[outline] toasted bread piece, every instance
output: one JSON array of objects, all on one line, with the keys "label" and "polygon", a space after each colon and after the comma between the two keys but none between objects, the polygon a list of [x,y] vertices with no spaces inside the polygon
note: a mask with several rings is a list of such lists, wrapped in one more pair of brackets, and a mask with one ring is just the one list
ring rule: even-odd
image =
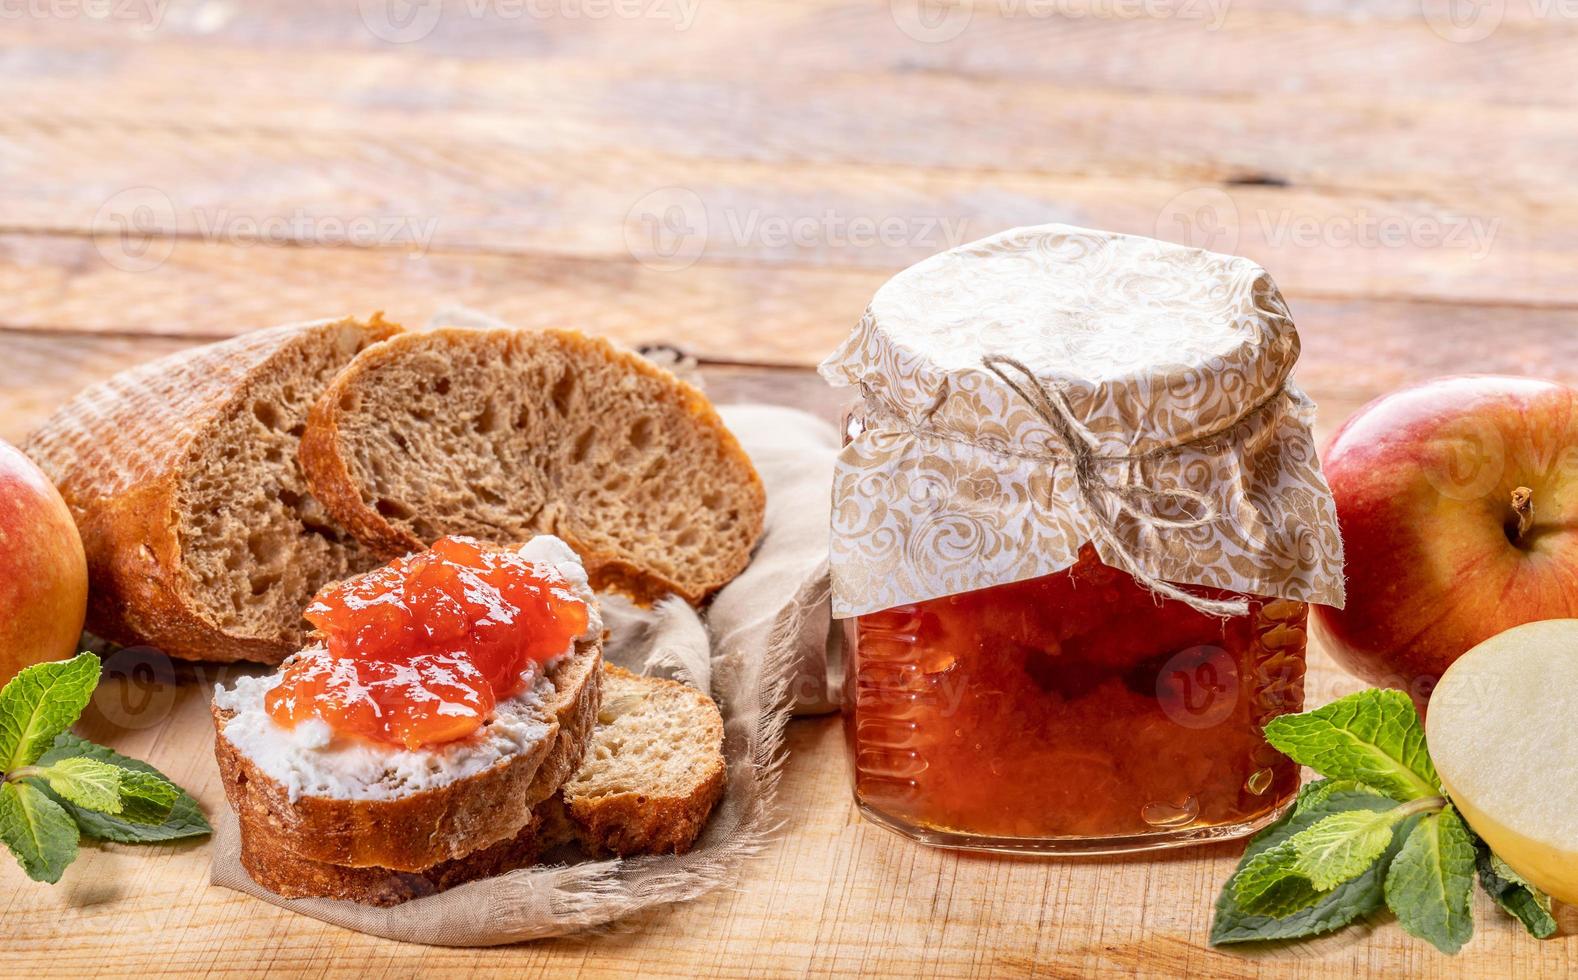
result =
[{"label": "toasted bread piece", "polygon": [[420,871],[406,872],[376,867],[350,868],[302,858],[286,847],[278,836],[241,822],[242,846],[240,859],[244,869],[256,883],[286,898],[320,897],[351,901],[377,906],[390,906],[437,893],[464,883],[500,874],[535,863],[551,841],[540,833],[540,822],[532,810],[527,822],[517,834],[467,855]]},{"label": "toasted bread piece", "polygon": [[336,378],[313,408],[300,456],[314,494],[338,521],[386,559],[427,545],[445,534],[465,534],[497,541],[519,541],[543,532],[560,536],[582,556],[595,588],[621,590],[644,602],[672,592],[697,603],[742,571],[762,530],[766,494],[750,462],[702,393],[633,353],[570,331],[446,330],[406,333],[366,349]]},{"label": "toasted bread piece", "polygon": [[297,444],[312,403],[333,377],[363,348],[400,330],[375,315],[369,322],[347,319],[273,328],[183,352],[124,372],[72,399],[27,440],[24,449],[57,484],[81,531],[90,572],[88,630],[122,644],[150,643],[177,658],[277,663],[303,644],[301,610],[320,585],[373,566],[378,560],[335,524],[310,494],[297,460]]},{"label": "toasted bread piece", "polygon": [[257,883],[285,897],[325,897],[389,906],[528,865],[554,847],[575,841],[594,854],[678,853],[689,850],[722,795],[724,781],[721,717],[714,702],[699,691],[670,681],[639,677],[610,664],[603,668],[604,703],[578,776],[532,810],[517,835],[465,856],[415,872],[345,867],[304,858],[283,845],[281,835],[250,825],[246,814],[241,815],[242,864]]},{"label": "toasted bread piece", "polygon": [[545,725],[545,735],[480,772],[417,792],[401,793],[398,774],[389,774],[394,794],[379,798],[294,794],[228,738],[225,730],[235,713],[215,704],[216,755],[228,800],[241,825],[243,854],[288,852],[302,859],[353,868],[376,867],[413,873],[467,855],[517,835],[529,821],[531,808],[555,792],[581,764],[600,704],[601,639],[578,642],[576,652],[560,660],[547,674],[555,689],[534,712]]},{"label": "toasted bread piece", "polygon": [[602,706],[584,763],[562,789],[563,802],[576,837],[585,849],[597,854],[683,853],[691,847],[723,793],[726,773],[721,714],[710,696],[694,688],[669,680],[641,677],[611,664],[605,668]]}]

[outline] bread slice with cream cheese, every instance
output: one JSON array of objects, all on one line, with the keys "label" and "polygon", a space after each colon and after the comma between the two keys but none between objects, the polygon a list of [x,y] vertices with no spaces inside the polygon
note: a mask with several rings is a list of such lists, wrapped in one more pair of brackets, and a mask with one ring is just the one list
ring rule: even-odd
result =
[{"label": "bread slice with cream cheese", "polygon": [[412,749],[337,734],[316,718],[285,729],[266,711],[265,698],[283,673],[239,679],[232,688],[217,691],[211,705],[216,727],[215,750],[228,801],[241,822],[244,863],[261,852],[288,853],[307,860],[354,868],[371,866],[412,873],[468,855],[517,835],[528,824],[531,808],[557,791],[580,765],[600,707],[602,623],[579,562],[563,543],[541,536],[522,548],[553,562],[590,609],[587,628],[566,653],[536,669],[524,691],[500,701],[482,727],[464,739]]},{"label": "bread slice with cream cheese", "polygon": [[578,844],[591,855],[681,853],[692,848],[724,791],[723,721],[715,703],[706,694],[676,682],[637,676],[610,664],[603,667],[603,700],[579,770],[557,793],[518,815],[523,821],[515,835],[464,855],[417,871],[380,867],[350,867],[304,857],[286,845],[284,836],[259,826],[252,811],[241,812],[242,864],[255,882],[285,897],[325,897],[383,906],[392,905],[529,865],[564,844]]}]

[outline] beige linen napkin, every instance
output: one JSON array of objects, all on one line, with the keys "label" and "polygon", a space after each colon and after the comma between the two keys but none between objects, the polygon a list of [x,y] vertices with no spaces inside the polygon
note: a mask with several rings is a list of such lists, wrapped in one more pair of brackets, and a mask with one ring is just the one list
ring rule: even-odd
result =
[{"label": "beige linen napkin", "polygon": [[703,618],[681,601],[665,601],[646,611],[614,599],[606,605],[610,630],[607,659],[638,671],[659,672],[711,691],[723,711],[728,775],[725,796],[693,850],[687,854],[571,863],[523,869],[385,909],[326,899],[286,900],[258,886],[239,865],[239,830],[229,808],[216,815],[211,882],[336,925],[396,940],[446,946],[491,946],[602,927],[643,910],[696,897],[734,881],[743,862],[763,848],[779,825],[774,810],[784,726],[791,710],[827,711],[837,698],[827,682],[830,621],[827,574],[829,487],[838,440],[832,427],[802,412],[770,406],[732,406],[719,409],[762,474],[768,496],[765,533],[749,568],[716,597]]}]

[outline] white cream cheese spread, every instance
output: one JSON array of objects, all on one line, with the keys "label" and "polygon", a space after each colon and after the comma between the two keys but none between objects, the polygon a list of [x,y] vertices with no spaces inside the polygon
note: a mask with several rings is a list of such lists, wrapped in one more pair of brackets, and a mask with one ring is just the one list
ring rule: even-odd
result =
[{"label": "white cream cheese spread", "polygon": [[[553,721],[544,705],[555,691],[548,674],[560,657],[527,668],[528,682],[522,692],[499,703],[488,723],[467,738],[439,745],[415,749],[336,735],[327,723],[313,718],[289,730],[275,723],[265,708],[265,696],[280,680],[280,674],[241,678],[229,690],[216,686],[214,705],[235,713],[224,726],[224,736],[263,773],[284,786],[293,802],[305,795],[357,800],[392,800],[462,780],[527,751],[547,737]],[[596,599],[578,556],[559,538],[543,534],[521,546],[518,553],[534,564],[551,565],[566,581],[570,597],[584,601],[588,608],[588,628],[560,656],[573,654],[575,642],[596,639],[603,630]]]}]

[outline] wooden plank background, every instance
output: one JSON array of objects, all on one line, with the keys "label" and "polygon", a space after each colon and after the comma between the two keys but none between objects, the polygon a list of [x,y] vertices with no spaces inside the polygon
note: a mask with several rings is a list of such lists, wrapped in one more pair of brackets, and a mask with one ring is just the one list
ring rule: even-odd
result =
[{"label": "wooden plank background", "polygon": [[[1299,379],[1321,404],[1323,433],[1370,397],[1409,381],[1456,372],[1519,372],[1578,382],[1578,12],[1540,0],[1494,0],[1453,21],[1439,0],[940,0],[414,0],[34,0],[0,9],[0,359],[0,438],[15,440],[79,386],[166,351],[274,323],[380,308],[409,323],[462,303],[524,325],[567,325],[633,342],[675,342],[705,357],[715,397],[775,400],[835,416],[841,401],[804,370],[842,338],[885,277],[931,252],[1014,225],[1061,220],[1240,252],[1266,265],[1286,290],[1305,341]],[[1228,954],[1205,948],[1210,900],[1239,851],[1231,844],[1142,858],[1047,862],[925,851],[860,822],[852,810],[836,720],[792,724],[783,836],[734,889],[645,918],[614,934],[477,952],[409,947],[322,925],[207,884],[207,845],[90,848],[56,888],[33,884],[0,860],[5,970],[19,975],[293,973],[362,976],[452,972],[677,976],[816,975],[1556,975],[1573,971],[1578,915],[1564,909],[1560,938],[1535,944],[1480,902],[1480,935],[1449,961],[1383,921],[1308,944]],[[161,766],[213,808],[224,805],[209,751],[204,693],[215,672],[201,669],[165,683],[109,683],[85,722],[91,734]],[[1312,701],[1356,687],[1314,649]]]}]

